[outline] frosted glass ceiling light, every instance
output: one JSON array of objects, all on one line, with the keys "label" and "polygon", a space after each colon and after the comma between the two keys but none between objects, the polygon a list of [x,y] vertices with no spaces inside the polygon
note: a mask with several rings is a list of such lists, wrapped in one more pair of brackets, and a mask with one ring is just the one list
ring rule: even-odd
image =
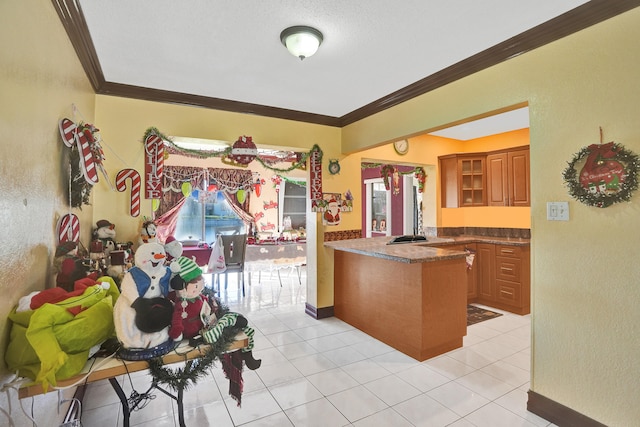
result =
[{"label": "frosted glass ceiling light", "polygon": [[280,36],[281,41],[287,48],[291,54],[301,59],[302,60],[315,54],[323,40],[323,36],[322,33],[314,28],[306,26],[294,26],[283,30]]}]

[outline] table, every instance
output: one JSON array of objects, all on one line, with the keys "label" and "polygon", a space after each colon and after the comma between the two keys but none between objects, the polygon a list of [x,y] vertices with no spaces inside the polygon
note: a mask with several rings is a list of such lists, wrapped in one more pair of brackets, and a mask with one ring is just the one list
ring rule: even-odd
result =
[{"label": "table", "polygon": [[306,243],[302,242],[293,242],[291,243],[265,244],[247,245],[245,256],[245,269],[249,274],[249,282],[251,285],[251,272],[258,272],[260,275],[262,271],[270,272],[276,271],[281,284],[280,269],[296,268],[298,273],[299,283],[300,281],[300,267],[306,264]]},{"label": "table", "polygon": [[[128,399],[116,378],[118,376],[149,369],[147,361],[127,361],[110,357],[90,358],[81,373],[71,378],[57,382],[57,387],[61,388],[76,385],[82,385],[107,379],[118,396],[122,405],[124,418],[123,427],[129,427],[130,413],[135,407],[129,407]],[[192,363],[204,354],[207,345],[203,345],[194,348],[188,344],[188,340],[183,340],[174,350],[162,357],[163,364],[166,365],[183,362]],[[184,389],[179,389],[176,396],[162,388],[154,381],[150,389],[155,388],[177,401],[180,427],[185,427],[184,418],[183,397]],[[17,391],[20,399],[45,393],[40,383],[22,387]],[[240,332],[233,343],[229,346],[228,351],[236,351],[249,345],[248,338],[244,332]],[[54,391],[57,389],[51,388],[47,391]]]},{"label": "table", "polygon": [[211,247],[187,246],[183,246],[183,256],[184,256],[192,260],[194,256],[197,265],[202,266],[208,265],[212,249]]}]

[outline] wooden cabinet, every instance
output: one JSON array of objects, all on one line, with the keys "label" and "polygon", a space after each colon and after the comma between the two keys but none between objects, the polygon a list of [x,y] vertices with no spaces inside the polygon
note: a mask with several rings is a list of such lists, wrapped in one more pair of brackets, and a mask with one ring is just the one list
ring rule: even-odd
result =
[{"label": "wooden cabinet", "polygon": [[456,207],[483,206],[487,204],[486,191],[486,169],[485,162],[487,157],[483,154],[466,154],[464,155],[457,155],[443,156],[439,157],[441,184],[442,207],[449,208]]},{"label": "wooden cabinet", "polygon": [[529,149],[526,147],[519,149],[514,149],[506,151],[489,153],[486,158],[487,168],[487,204],[490,206],[530,206],[529,159]]},{"label": "wooden cabinet", "polygon": [[442,207],[447,208],[479,206],[530,206],[530,191],[529,150],[527,146],[486,153],[458,154],[439,157]]},{"label": "wooden cabinet", "polygon": [[518,314],[522,315],[530,313],[530,250],[528,246],[518,246],[477,243],[478,277],[478,296],[476,302]]},{"label": "wooden cabinet", "polygon": [[495,245],[493,244],[478,243],[477,246],[476,260],[478,267],[477,278],[478,298],[478,302],[490,305],[495,299],[496,288],[495,275]]},{"label": "wooden cabinet", "polygon": [[494,305],[498,308],[504,309],[519,314],[528,314],[530,311],[530,251],[528,247],[500,245],[496,245],[496,254],[495,259],[496,273],[496,291]]},{"label": "wooden cabinet", "polygon": [[530,246],[517,246],[488,243],[470,243],[472,244],[438,245],[433,246],[449,250],[464,251],[468,249],[475,253],[474,261],[471,268],[466,270],[467,302],[471,304],[475,302],[507,311],[522,315],[530,313]]}]

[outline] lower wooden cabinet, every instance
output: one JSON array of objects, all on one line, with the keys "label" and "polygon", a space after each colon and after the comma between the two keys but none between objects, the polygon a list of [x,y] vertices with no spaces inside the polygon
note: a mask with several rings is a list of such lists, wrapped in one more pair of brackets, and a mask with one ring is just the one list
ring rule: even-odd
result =
[{"label": "lower wooden cabinet", "polygon": [[475,254],[474,261],[471,268],[466,273],[468,291],[467,296],[468,303],[478,303],[522,315],[530,313],[530,248],[526,246],[516,246],[487,243],[475,243],[463,245],[438,245],[444,249],[463,251],[470,248]]}]

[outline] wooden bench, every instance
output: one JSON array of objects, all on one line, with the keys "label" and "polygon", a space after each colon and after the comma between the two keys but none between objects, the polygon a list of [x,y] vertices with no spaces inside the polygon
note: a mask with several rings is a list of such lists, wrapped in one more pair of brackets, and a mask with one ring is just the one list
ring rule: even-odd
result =
[{"label": "wooden bench", "polygon": [[[129,361],[118,359],[114,357],[98,357],[89,359],[81,372],[76,376],[63,380],[58,380],[56,388],[50,387],[47,392],[55,391],[59,388],[65,388],[75,386],[81,386],[103,380],[108,380],[121,401],[124,417],[123,426],[128,427],[132,408],[129,407],[128,400],[116,378],[119,376],[149,369],[147,360]],[[208,347],[206,344],[195,348],[189,345],[187,340],[183,340],[175,349],[162,357],[163,365],[167,365],[185,362],[189,364],[204,355]],[[159,387],[154,382],[153,386],[177,401],[180,426],[184,426],[183,401],[183,389],[179,389],[176,396]],[[21,387],[17,392],[20,399],[45,393],[41,384],[34,384]],[[228,353],[249,346],[249,340],[244,332],[240,332],[228,348]]]}]

